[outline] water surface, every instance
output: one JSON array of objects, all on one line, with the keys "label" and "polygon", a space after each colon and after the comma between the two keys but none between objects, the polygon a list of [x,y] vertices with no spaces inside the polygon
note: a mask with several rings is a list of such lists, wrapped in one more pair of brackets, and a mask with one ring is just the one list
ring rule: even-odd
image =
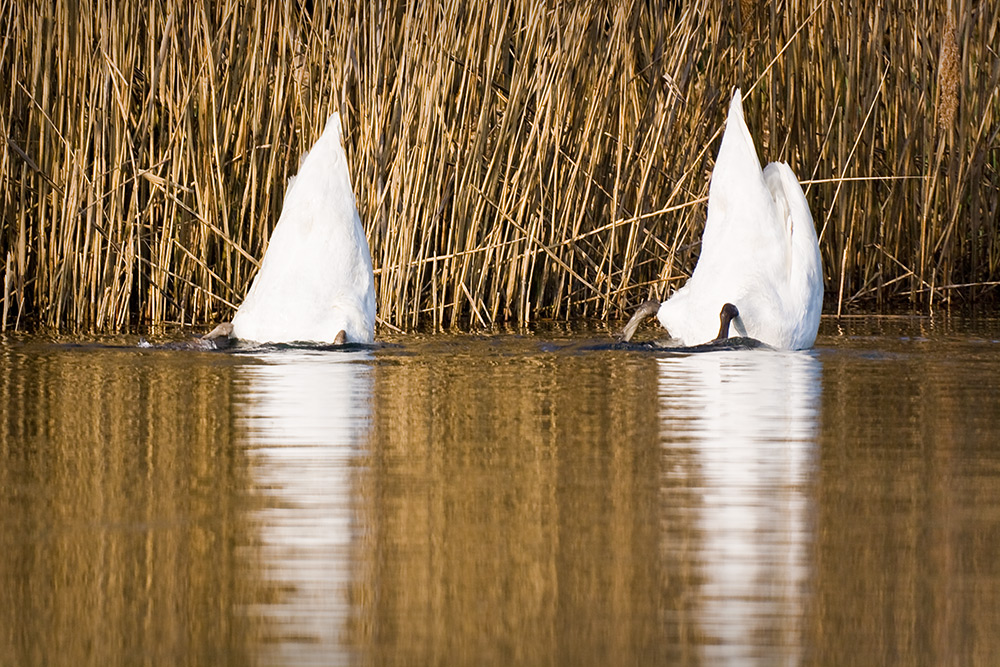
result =
[{"label": "water surface", "polygon": [[0,338],[0,664],[818,664],[990,664],[1000,650],[1000,322],[892,318],[824,321],[815,350],[793,353],[757,350],[678,355],[663,351],[600,349],[609,334],[600,328],[542,326],[527,332],[390,336],[379,346],[346,350],[262,349],[220,353],[137,348],[137,336],[78,343],[17,335]]}]

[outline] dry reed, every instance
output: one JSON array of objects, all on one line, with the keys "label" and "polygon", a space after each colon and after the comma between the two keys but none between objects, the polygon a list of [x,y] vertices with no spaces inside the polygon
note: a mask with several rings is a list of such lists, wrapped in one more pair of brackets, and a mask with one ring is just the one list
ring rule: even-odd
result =
[{"label": "dry reed", "polygon": [[804,181],[821,237],[830,312],[863,306],[923,307],[995,298],[1000,277],[1000,17],[989,2],[911,3],[697,1],[689,3],[305,3],[53,2],[0,1],[0,251],[3,328],[53,326],[113,329],[170,322],[204,325],[230,316],[245,293],[279,214],[285,182],[333,109],[344,115],[349,163],[373,256],[380,319],[395,326],[477,326],[547,317],[617,317],[650,295],[664,297],[688,275],[697,258],[708,179],[731,88],[743,86],[748,118],[763,160],[787,160]]}]

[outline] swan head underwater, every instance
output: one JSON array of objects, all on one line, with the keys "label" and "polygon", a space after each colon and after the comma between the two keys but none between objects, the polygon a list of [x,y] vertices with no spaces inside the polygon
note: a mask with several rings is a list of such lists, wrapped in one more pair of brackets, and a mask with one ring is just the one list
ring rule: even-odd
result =
[{"label": "swan head underwater", "polygon": [[[710,182],[708,212],[698,261],[689,281],[662,304],[650,300],[641,305],[622,332],[621,339],[628,342],[643,319],[655,313],[660,323],[680,346],[697,345],[729,334],[729,322],[739,336],[755,339],[777,349],[805,349],[812,346],[817,335],[823,299],[823,280],[820,253],[812,217],[799,181],[786,163],[772,162],[762,170],[744,117],[741,92],[737,88],[732,95],[726,126]],[[727,312],[723,305],[734,306],[726,322]]]},{"label": "swan head underwater", "polygon": [[222,348],[234,339],[266,343],[300,342],[326,344],[360,343],[369,344],[374,340],[375,310],[374,276],[369,248],[357,209],[342,141],[340,114],[334,112],[328,119],[322,135],[302,158],[297,175],[289,179],[281,215],[272,233],[265,254],[247,295],[231,322],[221,324],[203,338]]}]

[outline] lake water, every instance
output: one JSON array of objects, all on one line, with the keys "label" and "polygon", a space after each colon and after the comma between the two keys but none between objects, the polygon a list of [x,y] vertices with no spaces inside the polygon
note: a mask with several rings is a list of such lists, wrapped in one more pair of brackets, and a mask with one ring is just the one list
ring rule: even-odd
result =
[{"label": "lake water", "polygon": [[678,355],[663,351],[595,349],[609,334],[598,327],[544,327],[521,333],[384,336],[376,349],[213,352],[140,349],[133,335],[90,342],[6,334],[0,349],[0,665],[264,664],[482,665],[755,664],[996,664],[1000,642],[1000,321],[888,318],[824,321],[814,351],[794,353],[757,350]]}]

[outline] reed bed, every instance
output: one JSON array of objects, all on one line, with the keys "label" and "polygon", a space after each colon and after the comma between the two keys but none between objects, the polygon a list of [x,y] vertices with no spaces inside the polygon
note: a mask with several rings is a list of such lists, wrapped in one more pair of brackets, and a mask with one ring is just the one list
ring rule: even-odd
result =
[{"label": "reed bed", "polygon": [[762,161],[786,160],[805,183],[821,240],[829,313],[869,307],[931,310],[943,304],[995,301],[1000,273],[1000,14],[986,1],[864,3],[826,0],[581,3],[233,2],[31,2],[0,0],[0,251],[3,328],[50,326],[107,330],[174,322],[201,326],[230,317],[246,292],[280,211],[286,182],[334,109],[341,111],[353,184],[373,255],[380,322],[390,326],[475,327],[545,318],[618,318],[648,296],[665,297],[688,276],[697,260],[711,170],[732,87],[743,87],[746,112]]}]

